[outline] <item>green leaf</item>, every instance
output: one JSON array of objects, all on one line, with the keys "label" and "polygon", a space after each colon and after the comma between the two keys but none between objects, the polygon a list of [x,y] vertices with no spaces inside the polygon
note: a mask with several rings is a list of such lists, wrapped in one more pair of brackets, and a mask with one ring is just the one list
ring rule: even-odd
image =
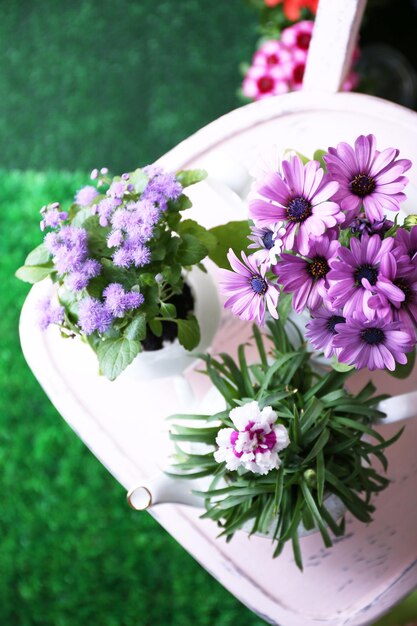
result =
[{"label": "green leaf", "polygon": [[163,270],[162,274],[165,280],[170,284],[175,284],[177,283],[181,276],[182,269],[181,264],[177,263],[173,264],[169,267]]},{"label": "green leaf", "polygon": [[97,348],[97,354],[101,373],[107,377],[111,381],[115,380],[121,373],[133,360],[139,352],[140,345],[137,341],[133,341],[125,337],[121,337],[116,339],[107,339],[102,341]]},{"label": "green leaf", "polygon": [[44,266],[49,262],[51,258],[51,254],[46,248],[44,243],[42,243],[29,253],[30,254],[26,257],[24,265],[27,266],[35,266],[39,265]]},{"label": "green leaf", "polygon": [[327,154],[327,151],[320,149],[319,149],[315,151],[313,155],[313,160],[319,161],[321,168],[322,166],[325,170],[326,169],[326,165],[323,159],[323,156]]},{"label": "green leaf", "polygon": [[292,301],[293,293],[285,293],[281,292],[278,303],[278,310],[279,318],[282,324],[285,324],[292,309]]},{"label": "green leaf", "polygon": [[130,340],[135,341],[141,341],[145,339],[146,335],[146,315],[139,314],[126,326],[123,332],[124,337]]},{"label": "green leaf", "polygon": [[19,279],[25,282],[32,284],[36,283],[51,275],[52,274],[57,273],[52,264],[45,266],[27,266],[25,265],[21,267],[15,272],[15,276]]},{"label": "green leaf", "polygon": [[203,180],[207,177],[207,172],[202,169],[194,169],[190,170],[183,170],[179,171],[176,175],[176,179],[180,182],[183,187],[187,187],[191,185],[195,184]]},{"label": "green leaf", "polygon": [[407,363],[403,365],[397,364],[395,370],[389,373],[394,377],[398,379],[403,379],[407,378],[410,374],[414,366],[416,353],[414,349],[413,351],[407,354]]},{"label": "green leaf", "polygon": [[220,267],[230,269],[229,263],[227,259],[227,254],[230,247],[240,257],[240,250],[246,250],[248,243],[248,237],[250,233],[249,221],[246,220],[242,221],[235,221],[212,228],[209,232],[213,234],[217,240],[217,244],[213,249],[209,251],[209,258],[213,261]]},{"label": "green leaf", "polygon": [[129,174],[129,184],[133,185],[136,193],[143,193],[149,181],[149,176],[144,173],[142,169],[138,168],[133,172]]},{"label": "green leaf", "polygon": [[187,350],[193,350],[199,343],[201,338],[199,325],[197,319],[194,315],[190,315],[186,320],[180,319],[174,321],[177,323],[178,329],[178,339],[181,345]]},{"label": "green leaf", "polygon": [[181,236],[176,256],[178,262],[183,266],[193,265],[199,262],[207,256],[208,251],[206,247],[198,238],[193,235],[187,233]]},{"label": "green leaf", "polygon": [[209,251],[213,250],[217,244],[217,240],[214,234],[209,231],[195,221],[190,219],[181,222],[178,227],[177,231],[180,236],[182,236],[185,234],[190,234],[198,238],[207,249]]},{"label": "green leaf", "polygon": [[330,365],[335,371],[345,373],[343,372],[348,372],[354,369],[354,366],[349,365],[344,363],[340,363],[338,360],[336,355],[335,354],[332,358]]},{"label": "green leaf", "polygon": [[163,327],[161,321],[157,319],[151,319],[148,323],[149,326],[151,330],[157,337],[161,336],[163,331]]},{"label": "green leaf", "polygon": [[160,307],[161,316],[163,317],[170,318],[175,318],[177,315],[177,311],[175,305],[169,303],[161,302]]}]

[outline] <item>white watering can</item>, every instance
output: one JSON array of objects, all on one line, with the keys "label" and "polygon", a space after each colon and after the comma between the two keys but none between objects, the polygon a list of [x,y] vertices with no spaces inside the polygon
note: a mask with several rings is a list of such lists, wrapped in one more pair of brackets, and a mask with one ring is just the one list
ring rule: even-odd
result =
[{"label": "white watering can", "polygon": [[[408,419],[403,437],[388,451],[389,473],[394,483],[378,496],[374,522],[368,526],[348,517],[346,536],[338,540],[331,550],[325,551],[317,534],[303,538],[304,573],[295,568],[291,548],[285,549],[277,560],[272,559],[270,541],[238,532],[230,543],[216,538],[217,530],[212,521],[199,519],[202,509],[166,504],[150,509],[151,514],[225,587],[267,622],[287,626],[366,626],[376,619],[417,586],[417,502],[414,495],[417,476],[417,419]],[[417,189],[417,114],[402,107],[364,94],[338,93],[348,67],[366,0],[320,0],[304,83],[304,91],[266,99],[233,111],[196,133],[160,159],[160,164],[171,171],[192,167],[207,167],[212,179],[189,189],[194,206],[189,215],[207,227],[248,217],[239,196],[244,195],[250,182],[247,175],[261,156],[275,147],[277,152],[291,147],[310,156],[318,148],[326,148],[341,141],[351,142],[360,134],[374,133],[380,148],[395,146],[415,164],[408,174],[412,188]],[[160,502],[196,503],[189,491],[197,486],[194,482],[179,491],[177,483],[161,475],[153,481],[168,454],[163,442],[168,439],[165,417],[175,412],[187,412],[178,399],[177,388],[172,378],[134,382],[126,377],[112,383],[98,376],[95,357],[52,331],[44,333],[35,329],[34,318],[37,288],[35,284],[22,310],[20,328],[22,348],[30,367],[62,416],[121,484],[131,493],[130,502],[138,509]],[[417,413],[417,370],[406,381],[395,381],[384,374],[373,376],[379,390],[395,396],[380,406],[389,415],[383,427],[389,437],[397,427],[388,422],[407,419]],[[212,349],[227,352],[247,338],[240,333],[245,324],[224,314]],[[190,372],[187,379],[198,399],[208,392],[202,376]]]}]

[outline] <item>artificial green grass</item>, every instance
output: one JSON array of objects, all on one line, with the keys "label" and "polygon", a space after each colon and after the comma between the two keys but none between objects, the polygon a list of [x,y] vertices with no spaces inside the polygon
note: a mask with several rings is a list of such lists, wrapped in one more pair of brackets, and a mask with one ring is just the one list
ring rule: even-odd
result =
[{"label": "artificial green grass", "polygon": [[[71,198],[74,191],[88,181],[86,175],[63,173],[25,173],[0,171],[3,204],[0,219],[2,261],[1,272],[2,296],[0,374],[3,389],[0,395],[0,470],[2,499],[0,521],[0,624],[7,626],[72,626],[80,624],[95,626],[167,626],[261,626],[265,623],[243,606],[207,573],[146,513],[133,512],[126,506],[124,491],[77,438],[51,405],[26,365],[20,350],[17,331],[19,312],[29,286],[14,279],[13,272],[22,263],[27,252],[41,240],[38,209],[46,202]],[[417,614],[417,595],[415,594],[381,622],[380,626],[400,625],[409,622]]]},{"label": "artificial green grass", "polygon": [[86,171],[106,165],[115,172],[129,171],[153,161],[189,135],[239,104],[236,94],[242,80],[238,70],[239,63],[251,58],[256,39],[257,14],[241,0],[208,3],[201,0],[139,0],[74,0],[61,2],[56,0],[9,0],[0,6],[0,57],[4,60],[0,76],[0,167],[26,169],[82,169]]}]

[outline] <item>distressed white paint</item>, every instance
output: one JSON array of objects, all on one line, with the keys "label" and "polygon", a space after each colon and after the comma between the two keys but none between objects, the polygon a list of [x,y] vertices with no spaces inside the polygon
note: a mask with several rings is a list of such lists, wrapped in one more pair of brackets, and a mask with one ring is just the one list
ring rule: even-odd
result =
[{"label": "distressed white paint", "polygon": [[303,89],[309,91],[313,90],[334,93],[340,90],[350,68],[354,49],[356,44],[360,24],[367,0],[320,0],[317,13],[313,35],[310,45],[307,65],[303,82]]}]

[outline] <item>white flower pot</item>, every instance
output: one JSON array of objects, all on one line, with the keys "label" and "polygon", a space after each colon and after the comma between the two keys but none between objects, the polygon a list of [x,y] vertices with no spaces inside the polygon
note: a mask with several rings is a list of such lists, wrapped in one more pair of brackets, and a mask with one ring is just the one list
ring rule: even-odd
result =
[{"label": "white flower pot", "polygon": [[194,313],[199,323],[201,334],[200,344],[191,352],[182,347],[177,339],[158,350],[141,352],[119,377],[135,378],[142,381],[168,377],[182,376],[183,372],[189,368],[196,359],[198,354],[205,352],[210,347],[220,322],[221,310],[217,290],[211,275],[195,267],[186,275],[185,279],[191,290],[195,302]]}]

